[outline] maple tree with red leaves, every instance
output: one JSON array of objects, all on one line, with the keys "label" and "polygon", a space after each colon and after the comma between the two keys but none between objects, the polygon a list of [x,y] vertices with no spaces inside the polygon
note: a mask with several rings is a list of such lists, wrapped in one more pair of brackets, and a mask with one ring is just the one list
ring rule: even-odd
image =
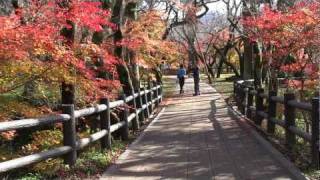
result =
[{"label": "maple tree with red leaves", "polygon": [[[163,59],[173,62],[177,54],[174,43],[167,41],[162,41],[161,37],[165,29],[162,18],[154,12],[145,13],[135,22],[125,24],[126,28],[131,29],[131,32],[111,22],[112,10],[104,8],[101,2],[95,2],[80,0],[67,1],[63,0],[52,0],[42,1],[32,0],[27,6],[15,9],[10,15],[0,17],[0,95],[14,93],[21,94],[25,100],[30,101],[34,98],[35,89],[40,88],[45,89],[40,91],[40,98],[48,99],[46,91],[51,91],[58,99],[61,83],[72,84],[76,86],[80,104],[93,103],[101,97],[116,97],[124,86],[120,84],[117,66],[127,64],[126,60],[116,56],[114,51],[117,47],[121,46],[138,53],[137,64],[148,69],[157,69]],[[119,29],[126,31],[122,40],[114,41],[110,32]],[[92,40],[95,33],[108,34],[108,37],[97,43]],[[7,115],[0,119],[10,119]],[[30,117],[27,113],[24,117]],[[130,71],[127,76],[131,76]]]},{"label": "maple tree with red leaves", "polygon": [[[242,21],[243,25],[247,27],[249,36],[252,42],[262,42],[264,49],[264,64],[274,70],[278,70],[277,73],[285,72],[288,79],[288,85],[294,88],[298,87],[302,89],[309,88],[313,89],[317,87],[317,83],[319,72],[319,42],[320,33],[319,29],[320,19],[320,4],[317,2],[301,2],[289,8],[287,12],[272,9],[266,5],[263,9],[262,13],[256,16],[251,16],[247,17]],[[296,79],[300,77],[300,81]]]},{"label": "maple tree with red leaves", "polygon": [[[115,28],[115,25],[109,21],[110,15],[109,11],[101,9],[101,2],[89,2],[76,0],[63,5],[61,0],[53,0],[46,2],[33,0],[27,8],[17,9],[14,13],[9,16],[0,16],[0,59],[2,64],[14,63],[16,64],[28,62],[35,65],[47,67],[42,69],[37,73],[12,86],[8,85],[7,81],[4,81],[0,92],[4,93],[14,90],[29,81],[42,78],[47,79],[51,79],[46,75],[56,68],[61,68],[61,76],[56,78],[63,82],[68,82],[81,79],[83,81],[88,80],[95,85],[97,91],[99,95],[105,94],[102,87],[106,87],[110,85],[110,80],[96,79],[96,69],[86,65],[87,64],[101,63],[104,65],[99,67],[99,71],[103,70],[112,72],[114,65],[117,61],[112,54],[108,52],[105,44],[99,46],[95,45],[90,42],[70,42],[68,38],[61,35],[61,29],[83,28],[93,32],[102,31],[104,27]],[[82,54],[90,57],[90,63]],[[119,83],[111,83],[112,88]],[[13,73],[13,80],[17,74]],[[75,72],[78,77],[73,77]]]}]

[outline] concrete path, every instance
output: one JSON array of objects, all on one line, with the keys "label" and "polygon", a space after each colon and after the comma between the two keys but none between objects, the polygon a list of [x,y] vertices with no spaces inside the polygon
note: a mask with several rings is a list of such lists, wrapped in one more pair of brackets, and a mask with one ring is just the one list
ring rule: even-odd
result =
[{"label": "concrete path", "polygon": [[186,79],[185,94],[171,99],[168,105],[158,118],[155,119],[145,132],[125,153],[120,156],[115,165],[110,167],[103,176],[102,179],[130,180],[169,179],[190,179],[205,180],[209,179],[226,180],[238,179],[253,180],[288,179],[299,179],[294,176],[275,159],[250,132],[247,128],[243,127],[239,121],[231,115],[225,103],[220,94],[207,84],[201,83],[201,96],[192,96],[193,90],[193,83],[192,79]]}]

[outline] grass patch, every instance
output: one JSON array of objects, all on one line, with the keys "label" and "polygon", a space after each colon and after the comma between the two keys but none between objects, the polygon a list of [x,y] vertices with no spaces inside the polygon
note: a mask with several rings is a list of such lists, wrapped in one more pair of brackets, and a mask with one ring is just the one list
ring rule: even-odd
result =
[{"label": "grass patch", "polygon": [[[233,76],[235,75],[233,74],[222,74],[221,73],[220,78],[215,78],[212,85],[217,91],[223,95],[226,99],[231,97],[233,94],[233,81],[227,79]],[[202,75],[201,78],[203,81],[208,82],[207,76]]]}]

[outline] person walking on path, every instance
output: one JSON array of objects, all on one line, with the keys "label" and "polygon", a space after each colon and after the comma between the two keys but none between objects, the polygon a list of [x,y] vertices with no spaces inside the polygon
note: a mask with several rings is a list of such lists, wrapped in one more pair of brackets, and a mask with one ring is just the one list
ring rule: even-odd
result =
[{"label": "person walking on path", "polygon": [[186,70],[183,65],[184,64],[181,64],[179,69],[177,73],[177,77],[179,81],[180,89],[180,93],[181,95],[184,91],[183,88],[185,81]]},{"label": "person walking on path", "polygon": [[199,88],[200,78],[199,67],[196,63],[193,68],[193,72],[194,84],[194,92],[196,93],[192,94],[195,96],[200,95],[200,86]]}]

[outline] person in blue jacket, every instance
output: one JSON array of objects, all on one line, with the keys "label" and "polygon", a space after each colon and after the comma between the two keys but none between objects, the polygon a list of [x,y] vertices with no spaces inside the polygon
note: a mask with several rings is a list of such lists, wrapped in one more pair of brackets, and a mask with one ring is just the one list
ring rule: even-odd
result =
[{"label": "person in blue jacket", "polygon": [[184,68],[183,64],[181,64],[179,69],[177,73],[177,77],[179,81],[180,89],[180,94],[184,93],[183,87],[185,82],[186,69]]}]

